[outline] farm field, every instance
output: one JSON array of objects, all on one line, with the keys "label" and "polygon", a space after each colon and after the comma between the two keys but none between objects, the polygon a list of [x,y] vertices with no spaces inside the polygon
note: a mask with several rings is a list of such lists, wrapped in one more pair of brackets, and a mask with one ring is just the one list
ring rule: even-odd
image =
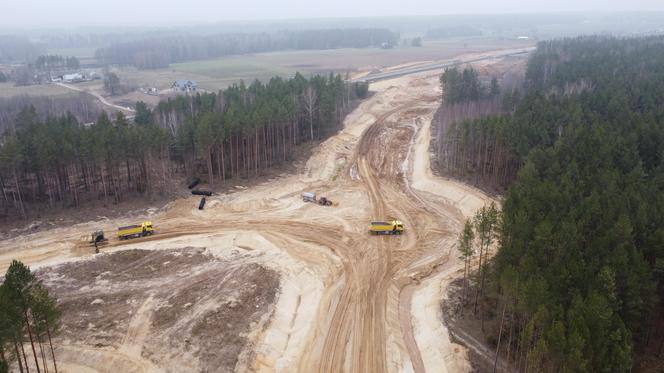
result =
[{"label": "farm field", "polygon": [[293,76],[297,71],[305,75],[334,73],[351,74],[382,69],[386,67],[415,62],[425,62],[452,58],[457,55],[506,48],[518,48],[532,45],[534,41],[484,38],[452,39],[442,41],[425,41],[422,47],[399,47],[392,49],[349,49],[284,51],[237,56],[231,56],[208,60],[172,64],[169,69],[139,70],[131,68],[123,68],[120,72],[120,77],[128,82],[142,86],[153,86],[159,89],[167,89],[175,79],[191,79],[196,81],[201,89],[215,91],[226,87],[241,80],[249,82],[255,79],[266,80],[274,76]]},{"label": "farm field", "polygon": [[26,95],[31,96],[36,96],[41,95],[52,96],[65,95],[70,94],[70,91],[65,88],[52,84],[35,85],[27,86],[15,86],[14,83],[0,83],[0,97],[7,98],[14,96],[22,96]]}]

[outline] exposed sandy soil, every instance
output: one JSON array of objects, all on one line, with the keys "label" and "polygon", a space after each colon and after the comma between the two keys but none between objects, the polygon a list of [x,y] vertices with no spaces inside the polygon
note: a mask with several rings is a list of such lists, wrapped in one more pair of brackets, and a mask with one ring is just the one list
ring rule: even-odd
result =
[{"label": "exposed sandy soil", "polygon": [[94,368],[99,366],[98,356],[106,354],[110,361],[104,361],[104,370],[141,371],[145,368],[155,371],[205,370],[210,367],[217,367],[214,371],[233,371],[243,350],[248,344],[248,333],[269,311],[275,299],[278,282],[278,273],[254,263],[247,263],[246,256],[238,252],[229,258],[221,258],[205,248],[186,247],[172,250],[128,250],[99,255],[89,260],[78,261],[42,269],[38,274],[58,298],[63,311],[61,342],[58,346],[58,355],[63,356],[66,363]]},{"label": "exposed sandy soil", "polygon": [[[112,239],[96,260],[91,248],[78,244],[80,237],[100,225],[108,232],[133,221],[124,218],[84,223],[6,240],[0,243],[0,267],[6,267],[10,258],[17,258],[43,271],[66,308],[85,313],[85,318],[67,315],[67,328],[58,339],[60,360],[73,371],[214,371],[220,366],[239,371],[278,372],[420,372],[461,371],[469,369],[467,350],[451,342],[441,319],[439,303],[446,286],[445,278],[462,267],[454,243],[465,218],[490,200],[482,191],[431,175],[429,164],[430,123],[441,97],[437,72],[417,74],[372,84],[373,95],[347,117],[343,131],[317,146],[301,173],[281,176],[250,188],[209,198],[204,212],[197,209],[198,198],[178,199],[150,217],[158,232],[154,236],[122,242]],[[229,320],[218,312],[233,294],[245,304],[258,306],[255,312],[245,312],[233,319],[238,323],[228,335],[218,327]],[[366,231],[369,220],[395,217],[404,222],[407,232],[402,236],[371,236]],[[300,193],[313,190],[339,204],[332,208],[301,202]],[[258,282],[279,273],[279,285],[276,294]],[[97,312],[98,298],[108,303],[109,313]]]}]

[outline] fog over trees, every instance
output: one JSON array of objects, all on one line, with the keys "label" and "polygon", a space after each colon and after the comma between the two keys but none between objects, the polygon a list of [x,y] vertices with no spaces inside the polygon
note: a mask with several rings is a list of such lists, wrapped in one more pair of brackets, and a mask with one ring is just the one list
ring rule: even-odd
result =
[{"label": "fog over trees", "polygon": [[291,49],[301,50],[314,49],[354,48],[379,47],[383,45],[396,45],[400,35],[387,29],[361,29],[316,29],[301,31],[291,31],[274,34],[265,33],[251,34],[221,34],[208,36],[198,35],[187,35],[147,38],[139,40],[111,44],[110,46],[97,50],[96,57],[99,61],[108,64],[120,64],[131,65],[141,68],[159,68],[166,67],[171,63],[233,55]]}]

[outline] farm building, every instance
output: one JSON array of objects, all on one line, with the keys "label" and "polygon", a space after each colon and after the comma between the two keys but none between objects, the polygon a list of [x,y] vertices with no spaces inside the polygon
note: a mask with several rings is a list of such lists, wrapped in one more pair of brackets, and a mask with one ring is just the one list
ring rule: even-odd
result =
[{"label": "farm building", "polygon": [[73,73],[75,74],[66,74],[62,76],[62,81],[67,82],[79,82],[85,80],[85,78],[82,74],[78,73]]},{"label": "farm building", "polygon": [[195,81],[189,80],[176,80],[173,84],[171,88],[176,91],[185,92],[195,92],[197,89],[197,84]]}]

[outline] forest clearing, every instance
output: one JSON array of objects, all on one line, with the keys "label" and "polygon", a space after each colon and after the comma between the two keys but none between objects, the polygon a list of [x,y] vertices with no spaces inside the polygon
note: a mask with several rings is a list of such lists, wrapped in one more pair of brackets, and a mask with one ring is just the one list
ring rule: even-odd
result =
[{"label": "forest clearing", "polygon": [[[155,223],[156,235],[120,242],[114,239],[95,257],[93,249],[80,243],[80,237],[102,227],[107,232],[147,216],[128,216],[52,229],[5,240],[0,244],[0,268],[7,268],[11,259],[18,259],[36,269],[47,285],[63,297],[65,308],[76,307],[83,315],[63,320],[63,333],[55,352],[71,371],[84,370],[148,372],[206,369],[202,364],[224,367],[225,371],[293,372],[440,371],[442,365],[449,371],[469,370],[466,349],[450,341],[441,319],[441,309],[435,305],[444,290],[435,279],[464,270],[454,243],[464,221],[492,199],[478,190],[458,182],[433,176],[429,163],[430,124],[441,98],[438,72],[428,72],[371,84],[374,94],[346,117],[342,131],[318,145],[299,173],[285,174],[252,187],[209,197],[205,210],[200,211],[195,197],[177,199],[161,209],[152,209],[148,219]],[[211,345],[196,338],[203,321],[223,329],[224,319],[209,319],[235,303],[258,310],[254,313],[240,312],[232,321],[236,328],[228,331],[232,346],[215,345],[238,353],[238,359],[223,362],[205,357]],[[408,229],[402,236],[372,237],[365,230],[369,220],[397,216]],[[340,205],[326,209],[302,201],[301,192],[314,189]],[[99,305],[121,315],[113,326]],[[478,62],[477,69],[493,68],[501,59]],[[246,272],[245,280],[209,282]],[[167,320],[171,312],[181,315],[177,324]],[[170,342],[154,344],[155,338],[165,338]],[[435,295],[424,300],[421,294]]]}]

